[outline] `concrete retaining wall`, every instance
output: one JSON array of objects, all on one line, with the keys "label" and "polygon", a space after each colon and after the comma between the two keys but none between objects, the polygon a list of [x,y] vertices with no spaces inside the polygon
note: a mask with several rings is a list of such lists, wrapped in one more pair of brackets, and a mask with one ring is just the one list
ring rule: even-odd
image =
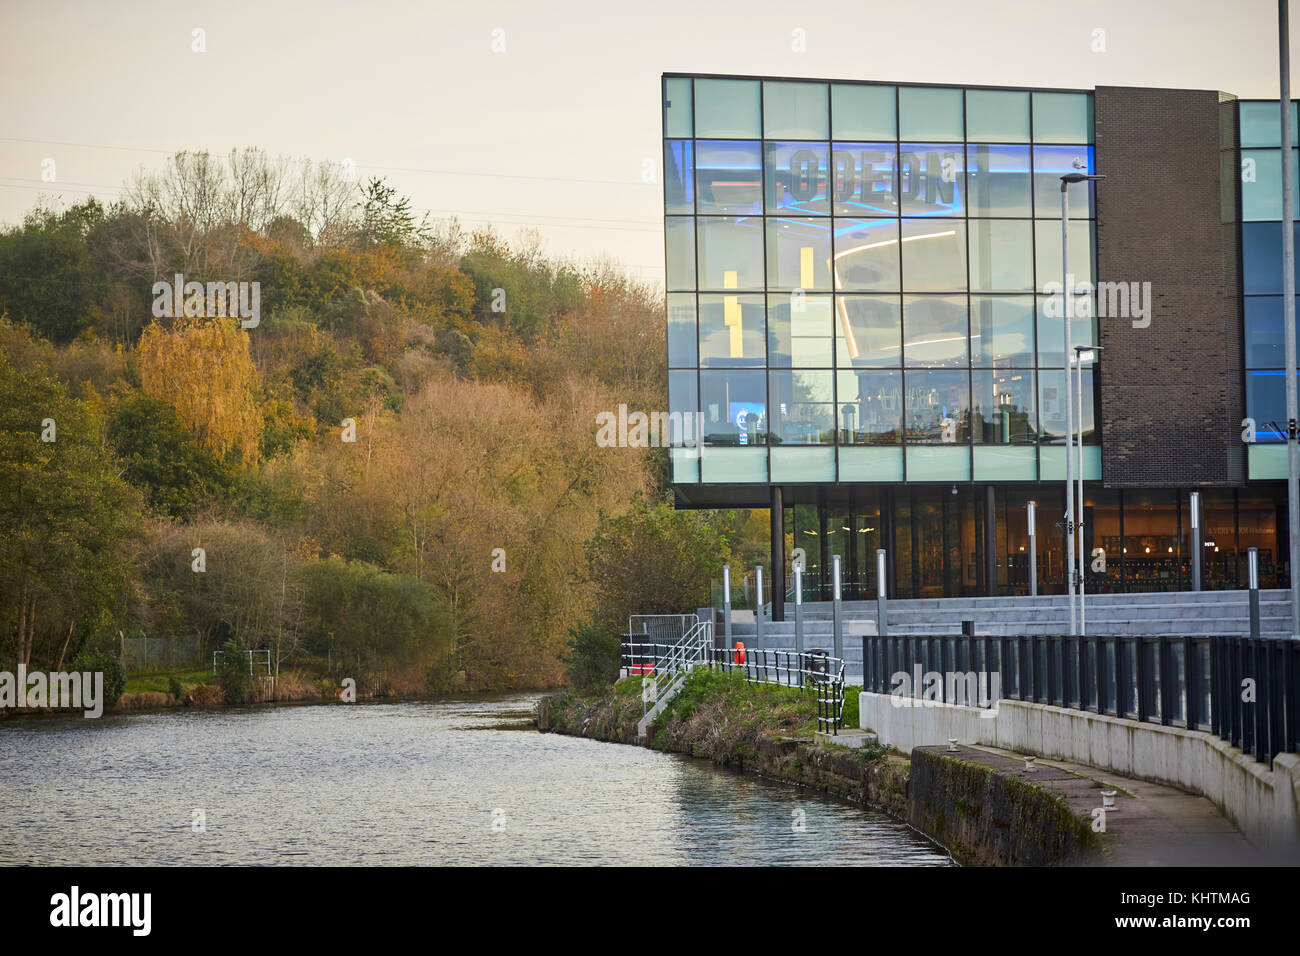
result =
[{"label": "concrete retaining wall", "polygon": [[900,707],[892,694],[860,693],[860,726],[875,731],[881,740],[907,753],[919,746],[945,745],[952,737],[962,744],[979,744],[1084,764],[1125,776],[1167,784],[1210,799],[1256,846],[1300,842],[1300,757],[1291,753],[1277,756],[1273,769],[1206,732],[1132,721],[1085,711],[1011,700],[1000,700],[996,711],[946,704]]}]

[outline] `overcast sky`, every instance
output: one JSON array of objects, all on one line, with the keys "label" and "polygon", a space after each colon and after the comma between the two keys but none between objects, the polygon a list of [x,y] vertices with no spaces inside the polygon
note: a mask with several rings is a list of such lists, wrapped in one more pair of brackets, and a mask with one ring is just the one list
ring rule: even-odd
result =
[{"label": "overcast sky", "polygon": [[[495,224],[508,238],[534,225],[551,253],[579,258],[613,257],[639,276],[658,281],[662,275],[662,186],[641,181],[646,158],[659,165],[659,75],[666,71],[803,76],[897,81],[1081,88],[1121,85],[1218,89],[1254,99],[1278,95],[1276,5],[1272,0],[1134,0],[1059,3],[1052,0],[797,3],[762,0],[471,2],[304,0],[0,0],[0,222],[16,224],[42,193],[72,203],[92,193],[109,202],[137,166],[156,168],[176,150],[259,146],[273,155],[354,162],[360,176],[383,175],[436,217],[454,213],[467,225]],[[54,159],[55,184],[40,181],[45,159]],[[791,50],[795,29],[806,32],[806,53]],[[203,29],[207,52],[192,52],[195,29]],[[492,51],[494,30],[504,30],[505,52]],[[1097,29],[1104,30],[1105,52],[1092,52]]]}]

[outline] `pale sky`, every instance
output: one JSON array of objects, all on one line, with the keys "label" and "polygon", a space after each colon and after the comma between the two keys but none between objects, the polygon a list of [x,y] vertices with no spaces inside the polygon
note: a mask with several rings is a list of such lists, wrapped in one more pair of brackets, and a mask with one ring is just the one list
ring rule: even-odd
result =
[{"label": "pale sky", "polygon": [[[1150,86],[1217,89],[1252,98],[1278,96],[1276,3],[1271,0],[1131,0],[1062,3],[1054,0],[794,3],[763,0],[476,2],[301,0],[0,0],[0,221],[13,225],[42,194],[66,205],[92,194],[110,202],[136,167],[157,168],[175,150],[258,146],[272,155],[355,162],[359,176],[382,175],[435,217],[456,214],[467,227],[492,223],[508,238],[535,226],[550,253],[578,260],[611,256],[639,277],[660,282],[663,268],[659,74],[675,71],[1041,87]],[[205,30],[206,53],[192,52],[194,29]],[[55,184],[40,180],[45,159],[54,159]],[[791,50],[796,28],[806,33],[806,53]],[[493,53],[493,30],[504,30],[505,52]],[[644,160],[653,160],[656,182],[642,182]],[[1105,52],[1092,52],[1096,29],[1104,30]],[[1292,23],[1293,61],[1300,33]]]}]

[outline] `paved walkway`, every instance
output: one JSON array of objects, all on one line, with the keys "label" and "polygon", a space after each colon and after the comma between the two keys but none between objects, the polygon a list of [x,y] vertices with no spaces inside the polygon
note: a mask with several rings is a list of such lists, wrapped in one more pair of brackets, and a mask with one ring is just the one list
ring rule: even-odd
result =
[{"label": "paved walkway", "polygon": [[[1297,865],[1300,861],[1295,855],[1285,859],[1273,849],[1254,847],[1208,799],[1168,786],[1129,778],[1089,766],[1040,757],[1033,762],[1037,770],[1027,773],[1023,755],[989,746],[959,746],[960,757],[1059,792],[1075,812],[1090,819],[1093,808],[1102,806],[1101,789],[1116,790],[1115,808],[1105,814],[1106,831],[1114,850],[1110,866],[1222,866]],[[925,748],[940,751],[947,748]]]}]

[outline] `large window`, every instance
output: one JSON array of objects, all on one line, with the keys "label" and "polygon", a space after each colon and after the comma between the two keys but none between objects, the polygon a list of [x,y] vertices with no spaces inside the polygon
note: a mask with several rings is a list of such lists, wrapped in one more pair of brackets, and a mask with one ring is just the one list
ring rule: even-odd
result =
[{"label": "large window", "polygon": [[[697,465],[674,466],[674,481],[898,481],[1034,480],[1060,467],[1064,431],[1065,350],[1061,301],[1061,176],[1077,169],[1093,171],[1092,100],[1086,93],[676,76],[664,80],[663,139],[670,409],[697,408],[703,417],[706,448]],[[1243,253],[1247,288],[1260,299],[1247,308],[1246,350],[1251,372],[1273,373],[1281,354],[1276,261],[1281,261],[1271,188],[1277,143],[1270,142],[1266,112],[1251,111],[1252,156],[1262,171],[1258,190],[1248,194]],[[1069,270],[1077,284],[1094,280],[1094,201],[1090,184],[1070,186]],[[1095,301],[1085,292],[1074,298],[1073,344],[1096,344]],[[1251,402],[1270,409],[1276,389],[1263,373],[1247,385]],[[1094,365],[1084,374],[1085,438],[1093,442]]]}]

